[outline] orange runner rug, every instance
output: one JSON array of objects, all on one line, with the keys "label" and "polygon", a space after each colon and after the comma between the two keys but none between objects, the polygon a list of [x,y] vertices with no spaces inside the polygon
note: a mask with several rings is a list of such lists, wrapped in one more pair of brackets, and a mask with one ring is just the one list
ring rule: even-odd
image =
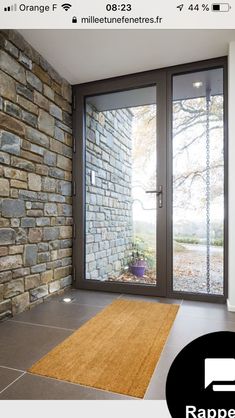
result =
[{"label": "orange runner rug", "polygon": [[50,377],[91,387],[139,398],[143,398],[172,326],[179,309],[179,305],[119,299],[109,305],[46,355],[29,369],[29,373]]}]

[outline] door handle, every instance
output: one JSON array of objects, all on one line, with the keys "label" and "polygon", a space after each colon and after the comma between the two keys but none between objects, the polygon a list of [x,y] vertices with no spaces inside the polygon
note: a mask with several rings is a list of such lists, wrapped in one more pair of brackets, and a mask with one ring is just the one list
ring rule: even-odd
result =
[{"label": "door handle", "polygon": [[159,190],[150,190],[145,192],[148,194],[155,194],[159,197],[158,201],[158,205],[160,209],[161,208],[163,207],[163,187],[161,184],[158,189]]}]

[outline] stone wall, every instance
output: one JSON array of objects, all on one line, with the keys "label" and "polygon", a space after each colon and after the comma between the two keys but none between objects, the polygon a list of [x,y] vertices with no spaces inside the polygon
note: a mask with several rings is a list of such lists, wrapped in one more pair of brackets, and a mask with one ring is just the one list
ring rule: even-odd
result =
[{"label": "stone wall", "polygon": [[[130,253],[132,241],[132,209],[131,186],[131,153],[132,143],[131,139],[132,121],[132,114],[127,108],[114,111],[99,112],[92,106],[87,104],[86,141],[86,252],[86,279],[93,279],[106,280],[110,277],[117,277],[126,264]],[[91,177],[92,170],[95,174],[95,184],[92,184]]]},{"label": "stone wall", "polygon": [[72,225],[71,174],[72,169],[71,104],[71,87],[16,31],[0,31],[0,38],[0,319],[19,312],[71,284]]}]

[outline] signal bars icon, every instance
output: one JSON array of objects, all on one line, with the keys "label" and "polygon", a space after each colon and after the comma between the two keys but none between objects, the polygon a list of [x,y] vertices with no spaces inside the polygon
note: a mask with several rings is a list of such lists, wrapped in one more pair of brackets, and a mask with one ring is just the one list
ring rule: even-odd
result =
[{"label": "signal bars icon", "polygon": [[10,12],[11,11],[17,11],[17,4],[15,4],[13,5],[4,7],[4,11]]}]

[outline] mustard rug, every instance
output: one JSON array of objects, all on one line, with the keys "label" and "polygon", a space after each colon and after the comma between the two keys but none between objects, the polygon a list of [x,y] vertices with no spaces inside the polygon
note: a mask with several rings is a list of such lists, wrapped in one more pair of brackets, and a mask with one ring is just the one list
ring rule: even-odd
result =
[{"label": "mustard rug", "polygon": [[143,398],[177,313],[180,306],[176,305],[118,299],[109,305],[46,355],[29,369],[30,373],[54,378],[83,385],[140,398]]}]

